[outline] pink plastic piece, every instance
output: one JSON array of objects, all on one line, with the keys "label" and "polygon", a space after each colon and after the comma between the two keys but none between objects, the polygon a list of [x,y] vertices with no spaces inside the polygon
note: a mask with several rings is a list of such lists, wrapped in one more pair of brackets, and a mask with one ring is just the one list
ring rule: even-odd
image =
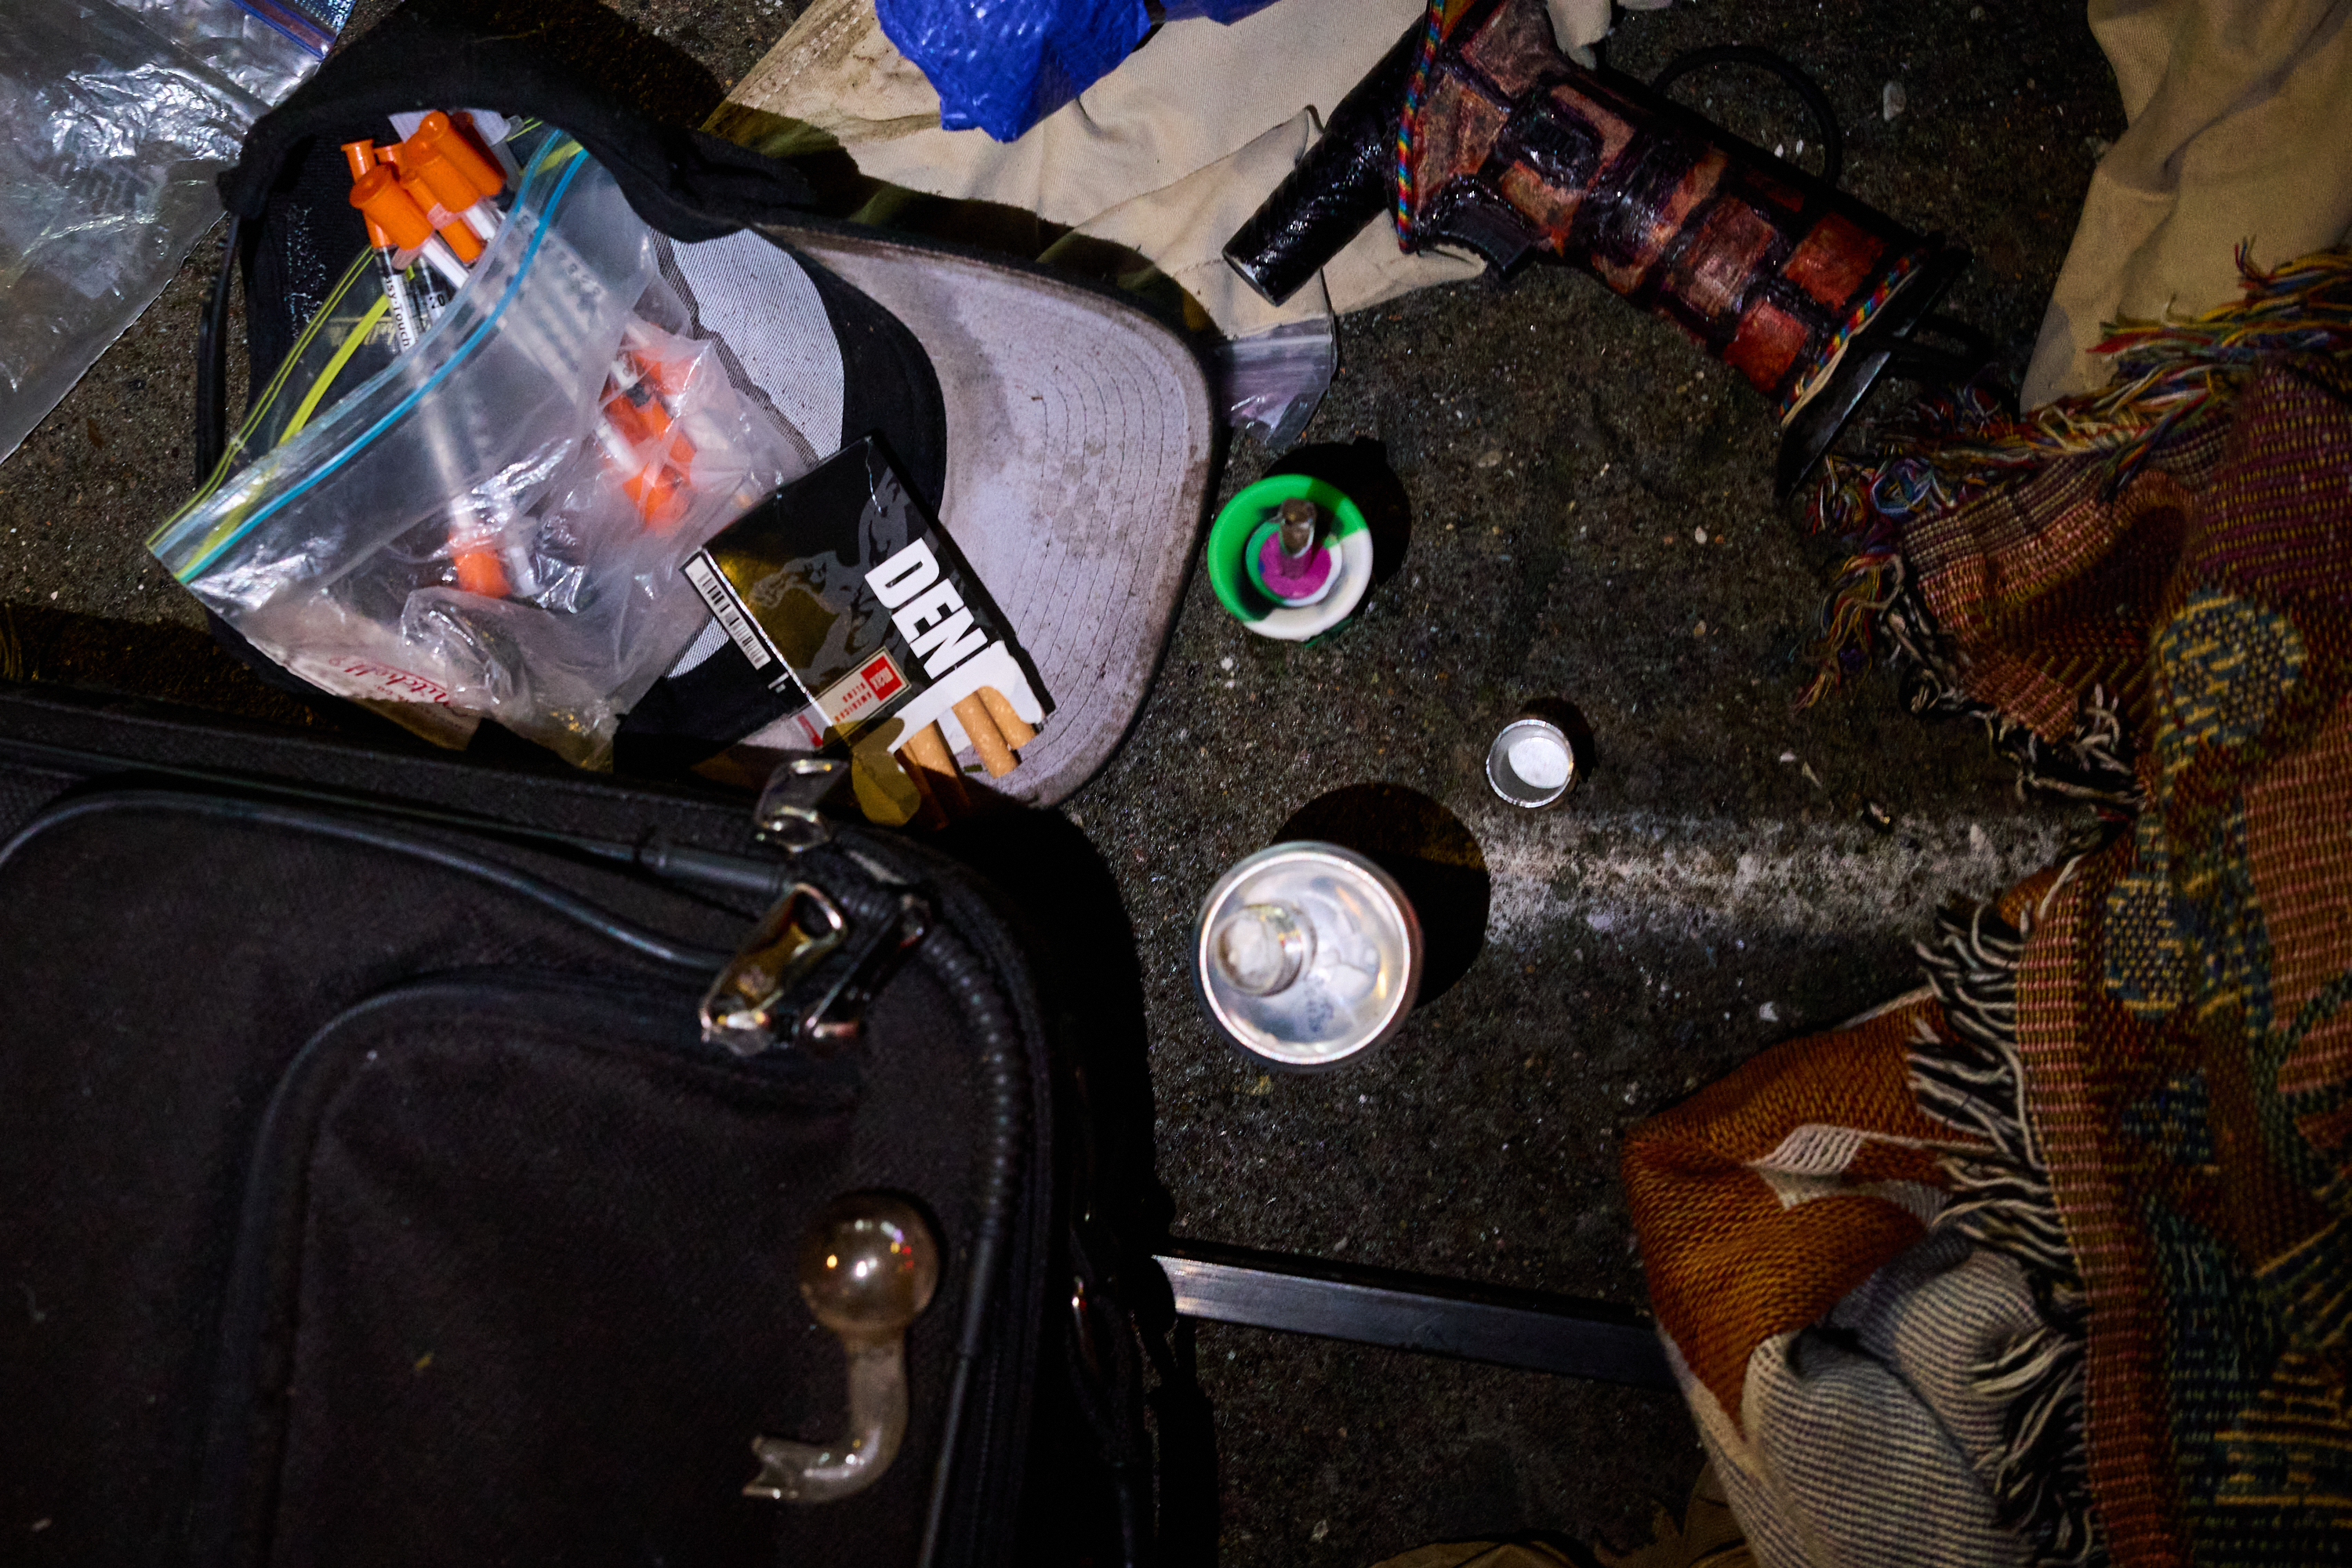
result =
[{"label": "pink plastic piece", "polygon": [[1321,591],[1339,569],[1339,552],[1328,543],[1319,543],[1296,561],[1283,553],[1278,533],[1261,542],[1258,567],[1265,588],[1275,598],[1292,602],[1307,601]]}]

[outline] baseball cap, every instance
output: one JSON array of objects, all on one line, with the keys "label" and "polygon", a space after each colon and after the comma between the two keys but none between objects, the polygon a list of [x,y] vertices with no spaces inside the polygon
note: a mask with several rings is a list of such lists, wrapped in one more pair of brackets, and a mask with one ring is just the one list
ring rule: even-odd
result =
[{"label": "baseball cap", "polygon": [[[1167,640],[1204,513],[1216,426],[1202,370],[1182,336],[1126,298],[1090,281],[974,248],[850,226],[813,215],[808,187],[791,168],[709,135],[654,121],[523,37],[493,37],[455,6],[414,4],[358,39],[255,128],[241,163],[221,178],[226,204],[259,230],[246,256],[253,384],[263,384],[299,328],[299,300],[320,295],[302,274],[306,257],[348,258],[366,243],[346,200],[340,143],[390,115],[434,107],[477,106],[562,126],[610,171],[635,211],[665,237],[662,270],[742,387],[823,453],[878,432],[1013,625],[1052,709],[1049,721],[995,790],[1034,805],[1061,801],[1106,763],[1139,712]],[[754,777],[765,759],[815,741],[814,716],[774,694],[713,622],[624,720],[615,755],[623,770],[660,772],[698,764]]]}]

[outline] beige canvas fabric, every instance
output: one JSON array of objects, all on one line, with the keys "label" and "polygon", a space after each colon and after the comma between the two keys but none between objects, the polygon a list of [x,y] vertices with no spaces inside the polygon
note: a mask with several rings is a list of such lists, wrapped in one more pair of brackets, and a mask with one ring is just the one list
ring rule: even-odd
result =
[{"label": "beige canvas fabric", "polygon": [[[1289,169],[1330,110],[1423,11],[1422,0],[1286,0],[1230,26],[1198,19],[1171,23],[1117,70],[1010,144],[974,131],[941,131],[937,93],[881,32],[871,0],[816,0],[711,117],[714,132],[774,153],[832,141],[848,152],[863,174],[931,195],[1000,202],[1136,249],[1184,286],[1223,331],[1234,336],[1321,314],[1325,303],[1311,289],[1276,310],[1229,275],[1221,259],[1223,243]],[[1433,252],[1402,256],[1387,224],[1374,224],[1324,271],[1330,309],[1346,312],[1420,287],[1475,276],[1484,264],[1468,257]],[[1562,46],[1586,48],[1608,29],[1608,0],[1549,0]]]},{"label": "beige canvas fabric", "polygon": [[2130,127],[2099,163],[2023,384],[2028,408],[2104,384],[2111,367],[2088,353],[2111,320],[2199,312],[2238,297],[2235,251],[2247,241],[2256,263],[2267,268],[2352,237],[2352,0],[2091,0],[2091,26],[2113,66]]}]

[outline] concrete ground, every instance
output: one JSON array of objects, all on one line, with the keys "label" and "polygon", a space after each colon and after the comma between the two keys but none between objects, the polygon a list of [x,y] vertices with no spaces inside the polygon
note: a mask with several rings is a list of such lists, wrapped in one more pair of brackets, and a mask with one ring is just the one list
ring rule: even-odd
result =
[{"label": "concrete ground", "polygon": [[[1916,723],[1876,676],[1806,711],[1792,708],[1835,552],[1770,500],[1771,418],[1744,384],[1583,277],[1544,272],[1433,290],[1342,321],[1342,372],[1305,439],[1323,450],[1375,441],[1403,486],[1410,545],[1354,626],[1313,650],[1251,637],[1193,581],[1160,679],[1126,749],[1067,808],[1119,880],[1144,966],[1160,1173],[1181,1235],[1642,1303],[1643,1284],[1615,1170],[1623,1131],[1769,1043],[1837,1021],[1916,984],[1908,950],[1945,896],[1989,893],[2047,858],[2070,820],[2021,804],[1976,734]],[[1229,1565],[1366,1563],[1434,1539],[1539,1530],[1622,1549],[1646,1539],[1655,1506],[1679,1502],[1699,1466],[1694,1429],[1675,1398],[1212,1326],[1198,1340],[1220,1444],[1220,1561]],[[1727,41],[1768,44],[1818,77],[1844,121],[1849,189],[1911,224],[1966,238],[1978,259],[1947,305],[2023,356],[2100,147],[2122,129],[2115,85],[2076,5],[2011,0],[1700,0],[1621,16],[1607,63],[1645,78],[1681,48]],[[132,689],[298,724],[316,721],[213,651],[194,607],[141,542],[189,490],[192,347],[217,236],[0,471],[0,673]],[[1187,988],[1190,921],[1215,875],[1292,825],[1412,840],[1437,864],[1432,961],[1450,981],[1373,1061],[1325,1078],[1267,1078],[1210,1036]],[[1559,810],[1517,816],[1488,795],[1478,770],[1487,738],[1527,702],[1548,697],[1576,704],[1592,736],[1591,775]],[[792,0],[621,0],[621,16],[698,62],[713,93],[745,72],[795,14]],[[1677,89],[1762,145],[1790,145],[1809,129],[1784,89],[1732,73]],[[1268,454],[1237,442],[1219,498],[1265,471]]]}]

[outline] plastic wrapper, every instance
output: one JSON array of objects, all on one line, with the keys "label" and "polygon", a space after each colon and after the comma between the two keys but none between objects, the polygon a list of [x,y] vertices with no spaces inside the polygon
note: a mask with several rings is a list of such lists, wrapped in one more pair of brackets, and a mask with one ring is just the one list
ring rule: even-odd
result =
[{"label": "plastic wrapper", "polygon": [[1279,453],[1296,442],[1327,392],[1339,364],[1333,321],[1326,315],[1280,325],[1257,334],[1218,342],[1203,354],[1230,425],[1256,437],[1269,450]]},{"label": "plastic wrapper", "polygon": [[[209,489],[149,542],[173,574],[264,653],[323,689],[366,702],[428,737],[454,745],[489,718],[586,767],[606,764],[618,719],[702,630],[708,613],[678,572],[684,561],[753,501],[814,464],[809,444],[732,380],[716,343],[689,336],[686,309],[658,273],[663,241],[636,216],[608,174],[568,139],[541,132],[523,145],[523,180],[509,214],[462,289],[413,350],[312,414],[267,451],[259,433]],[[312,342],[289,363],[330,353]]]},{"label": "plastic wrapper", "polygon": [[0,6],[0,458],[12,452],[103,351],[162,291],[198,237],[221,215],[213,178],[236,161],[247,129],[317,64],[317,53],[229,0],[9,0]]},{"label": "plastic wrapper", "polygon": [[280,102],[319,63],[351,10],[349,0],[327,4],[278,4],[269,0],[100,0],[75,8],[92,11],[103,5],[136,17],[140,24],[165,38],[180,55],[203,64],[266,104]]},{"label": "plastic wrapper", "polygon": [[[948,130],[979,128],[999,141],[1011,142],[1114,68],[1147,37],[1153,23],[1142,0],[1040,0],[1020,5],[988,4],[986,0],[877,0],[877,16],[892,44],[921,69],[941,100],[941,125]],[[1264,7],[1273,0],[1178,0],[1163,8],[1167,20],[1202,16],[1228,24]]]}]

